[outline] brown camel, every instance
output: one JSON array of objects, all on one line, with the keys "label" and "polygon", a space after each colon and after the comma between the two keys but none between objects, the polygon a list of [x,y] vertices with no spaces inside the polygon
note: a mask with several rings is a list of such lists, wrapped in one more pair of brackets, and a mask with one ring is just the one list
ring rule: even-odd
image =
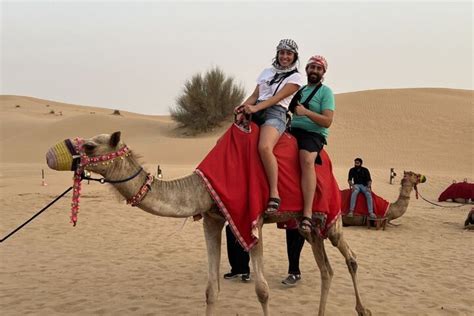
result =
[{"label": "brown camel", "polygon": [[[422,175],[415,173],[411,171],[404,171],[404,175],[401,181],[401,186],[400,193],[397,200],[389,205],[388,210],[386,214],[387,221],[389,222],[402,216],[406,212],[409,202],[411,193],[415,187],[416,188],[417,184],[425,182],[426,178]],[[346,215],[342,215],[342,219],[344,226],[366,226],[366,216],[356,216],[350,217]]]},{"label": "brown camel", "polygon": [[[50,167],[57,170],[73,170],[78,158],[77,154],[82,155],[78,167],[102,175],[106,182],[110,182],[129,203],[138,207],[145,211],[158,216],[182,218],[202,216],[208,256],[208,279],[206,291],[206,315],[214,315],[220,287],[219,271],[221,252],[221,237],[225,219],[214,202],[199,175],[194,173],[179,179],[168,181],[154,179],[153,183],[149,183],[150,177],[146,174],[131,152],[120,139],[120,132],[116,132],[111,135],[102,134],[80,142],[75,146],[71,144],[75,141],[66,140],[64,145],[59,144],[49,150],[47,157],[47,162]],[[263,273],[263,250],[262,227],[263,223],[273,223],[288,220],[301,214],[282,213],[270,216],[258,222],[259,241],[250,251],[255,278],[255,287],[258,299],[262,306],[264,315],[269,315],[269,287]],[[356,302],[356,310],[359,315],[371,315],[370,310],[365,308],[362,304],[358,288],[357,275],[357,261],[354,253],[349,247],[343,235],[341,217],[332,225],[327,234],[333,246],[337,247],[345,259],[352,278]],[[321,289],[319,309],[318,315],[324,315],[330,286],[334,272],[331,267],[324,246],[324,241],[317,233],[313,232],[309,235],[305,236],[310,244],[321,275]],[[75,147],[78,151],[75,156],[71,153],[69,169],[64,168],[65,157],[54,157],[55,148],[61,145],[63,150],[56,150],[56,152],[65,152],[66,147],[70,148]],[[143,191],[146,187],[150,188],[149,192]]]}]

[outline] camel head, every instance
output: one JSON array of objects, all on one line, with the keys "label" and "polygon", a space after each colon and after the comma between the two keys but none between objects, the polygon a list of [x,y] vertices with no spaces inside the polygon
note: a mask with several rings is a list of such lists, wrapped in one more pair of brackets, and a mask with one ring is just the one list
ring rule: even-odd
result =
[{"label": "camel head", "polygon": [[51,169],[63,171],[75,171],[80,168],[100,174],[104,173],[108,165],[116,159],[120,159],[129,154],[129,150],[127,146],[120,141],[121,132],[116,132],[112,134],[101,134],[88,139],[75,138],[73,139],[67,139],[55,145],[49,149],[46,155],[47,164]]},{"label": "camel head", "polygon": [[411,171],[404,171],[404,175],[401,181],[402,186],[405,185],[415,186],[415,188],[417,184],[426,182],[426,177],[423,175],[415,173]]},{"label": "camel head", "polygon": [[[130,154],[130,150],[127,146],[120,142],[120,132],[116,132],[110,135],[106,134],[98,135],[89,139],[76,138],[72,139],[67,139],[57,144],[49,149],[46,155],[47,165],[54,170],[68,170],[74,172],[73,183],[73,191],[71,207],[71,221],[75,227],[77,220],[77,216],[79,209],[79,200],[81,192],[81,181],[89,177],[86,171],[91,171],[102,175],[105,178],[97,180],[106,183],[105,175],[110,165],[117,159],[123,159]],[[134,177],[139,174],[137,172]],[[138,171],[141,172],[142,168]]]}]

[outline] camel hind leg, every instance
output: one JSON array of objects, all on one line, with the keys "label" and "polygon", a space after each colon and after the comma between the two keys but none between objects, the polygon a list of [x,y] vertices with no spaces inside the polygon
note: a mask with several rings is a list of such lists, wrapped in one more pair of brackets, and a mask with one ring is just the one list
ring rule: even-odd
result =
[{"label": "camel hind leg", "polygon": [[307,238],[307,240],[311,245],[313,254],[320,271],[321,279],[321,290],[318,315],[323,316],[324,314],[330,287],[332,280],[334,274],[327,256],[324,245],[324,240],[322,239],[313,232],[312,231],[311,238]]},{"label": "camel hind leg", "polygon": [[342,221],[340,217],[333,226],[329,229],[328,233],[328,237],[331,242],[333,246],[337,247],[341,253],[344,257],[350,273],[352,278],[356,299],[356,310],[359,316],[367,316],[371,315],[371,311],[363,306],[358,289],[357,272],[358,267],[355,254],[350,248],[345,239],[343,235],[342,228]]},{"label": "camel hind leg", "polygon": [[255,278],[255,288],[258,299],[261,304],[263,311],[265,316],[269,315],[269,287],[267,282],[264,276],[263,261],[263,247],[262,230],[263,222],[260,220],[258,224],[259,238],[258,242],[250,251],[250,255],[254,272]]},{"label": "camel hind leg", "polygon": [[222,230],[225,222],[223,218],[215,214],[205,213],[203,217],[203,224],[207,249],[208,259],[208,279],[206,291],[206,316],[214,315],[220,289],[219,272],[221,253]]}]

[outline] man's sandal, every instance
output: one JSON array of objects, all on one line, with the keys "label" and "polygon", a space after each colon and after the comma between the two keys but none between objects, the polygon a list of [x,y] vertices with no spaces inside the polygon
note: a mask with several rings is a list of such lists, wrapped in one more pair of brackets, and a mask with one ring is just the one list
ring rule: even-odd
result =
[{"label": "man's sandal", "polygon": [[267,205],[267,209],[265,210],[265,214],[269,215],[274,214],[277,212],[280,206],[280,202],[281,202],[280,198],[278,198],[270,197],[268,202]]},{"label": "man's sandal", "polygon": [[313,231],[313,226],[312,219],[308,217],[304,216],[303,216],[299,224],[298,229],[299,230],[301,234],[306,234],[311,233],[312,229]]}]

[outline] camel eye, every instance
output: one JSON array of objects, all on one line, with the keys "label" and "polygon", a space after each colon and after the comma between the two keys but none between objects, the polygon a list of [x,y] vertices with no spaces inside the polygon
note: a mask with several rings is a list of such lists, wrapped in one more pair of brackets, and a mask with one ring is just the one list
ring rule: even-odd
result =
[{"label": "camel eye", "polygon": [[87,143],[83,145],[83,147],[86,153],[91,153],[95,150],[96,146],[93,144]]}]

